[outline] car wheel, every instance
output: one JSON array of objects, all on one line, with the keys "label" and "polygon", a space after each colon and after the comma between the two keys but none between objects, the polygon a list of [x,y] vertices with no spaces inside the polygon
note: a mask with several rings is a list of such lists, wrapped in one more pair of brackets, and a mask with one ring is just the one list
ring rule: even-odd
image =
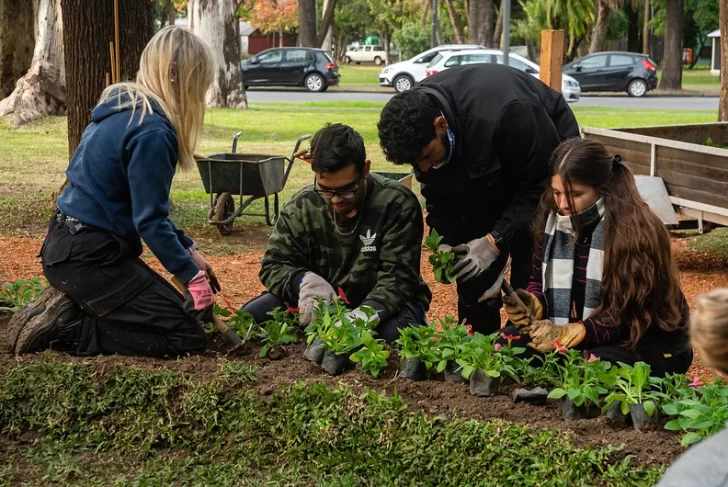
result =
[{"label": "car wheel", "polygon": [[399,75],[394,79],[393,84],[396,92],[401,93],[405,92],[411,89],[414,83],[411,77],[407,75]]},{"label": "car wheel", "polygon": [[326,83],[323,88],[319,91],[323,92],[327,91],[329,87],[328,83],[327,85]]},{"label": "car wheel", "polygon": [[382,59],[378,56],[374,58],[374,61],[375,65],[379,66],[383,63]]},{"label": "car wheel", "polygon": [[636,79],[631,81],[627,89],[628,94],[633,97],[641,97],[645,95],[648,91],[648,87],[645,81],[641,79]]},{"label": "car wheel", "polygon": [[321,75],[316,73],[312,73],[306,77],[305,82],[305,86],[308,91],[313,92],[320,92],[324,90],[326,85],[324,80]]},{"label": "car wheel", "polygon": [[348,56],[346,56],[345,60],[346,64],[350,64],[352,63],[352,59]]},{"label": "car wheel", "polygon": [[358,61],[355,62],[356,65],[360,65],[361,63]]}]

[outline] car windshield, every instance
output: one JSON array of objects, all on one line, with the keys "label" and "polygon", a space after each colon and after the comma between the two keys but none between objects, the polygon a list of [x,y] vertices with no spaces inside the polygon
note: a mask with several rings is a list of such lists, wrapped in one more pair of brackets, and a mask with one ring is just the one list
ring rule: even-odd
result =
[{"label": "car windshield", "polygon": [[429,62],[428,67],[431,67],[437,64],[443,59],[443,55],[439,53]]}]

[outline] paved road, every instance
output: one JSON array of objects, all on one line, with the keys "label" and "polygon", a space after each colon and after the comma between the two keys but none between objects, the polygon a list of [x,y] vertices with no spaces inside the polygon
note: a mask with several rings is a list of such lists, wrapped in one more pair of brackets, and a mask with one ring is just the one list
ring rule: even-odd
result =
[{"label": "paved road", "polygon": [[[690,97],[648,96],[641,98],[632,98],[625,96],[585,96],[573,106],[594,106],[614,108],[681,110],[718,110],[718,97]],[[266,102],[281,102],[285,103],[306,102],[318,102],[357,101],[385,103],[394,95],[385,93],[360,93],[338,92],[312,93],[304,91],[290,91],[286,90],[274,91],[263,91],[255,89],[248,92],[248,97],[251,104]]]}]

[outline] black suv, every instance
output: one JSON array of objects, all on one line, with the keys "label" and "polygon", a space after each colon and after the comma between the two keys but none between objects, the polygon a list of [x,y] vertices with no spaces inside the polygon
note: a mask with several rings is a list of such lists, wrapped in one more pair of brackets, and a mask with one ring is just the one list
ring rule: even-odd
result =
[{"label": "black suv", "polygon": [[271,48],[263,51],[241,63],[246,91],[251,86],[304,86],[308,91],[317,92],[322,92],[332,85],[336,85],[340,80],[338,67],[328,53],[320,49],[306,48]]},{"label": "black suv", "polygon": [[582,92],[595,91],[626,91],[630,96],[637,97],[643,96],[649,91],[657,88],[656,64],[645,55],[628,52],[600,52],[583,57],[564,66],[563,72],[573,77],[580,83]]}]

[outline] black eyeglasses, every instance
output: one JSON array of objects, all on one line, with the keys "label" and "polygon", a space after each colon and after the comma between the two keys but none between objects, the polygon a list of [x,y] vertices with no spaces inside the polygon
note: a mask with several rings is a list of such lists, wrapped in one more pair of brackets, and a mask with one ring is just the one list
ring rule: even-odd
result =
[{"label": "black eyeglasses", "polygon": [[355,198],[361,182],[361,180],[357,181],[355,186],[349,190],[344,191],[330,190],[323,190],[319,188],[316,180],[314,177],[314,192],[318,195],[325,200],[330,200],[337,196],[343,199],[349,200]]}]

